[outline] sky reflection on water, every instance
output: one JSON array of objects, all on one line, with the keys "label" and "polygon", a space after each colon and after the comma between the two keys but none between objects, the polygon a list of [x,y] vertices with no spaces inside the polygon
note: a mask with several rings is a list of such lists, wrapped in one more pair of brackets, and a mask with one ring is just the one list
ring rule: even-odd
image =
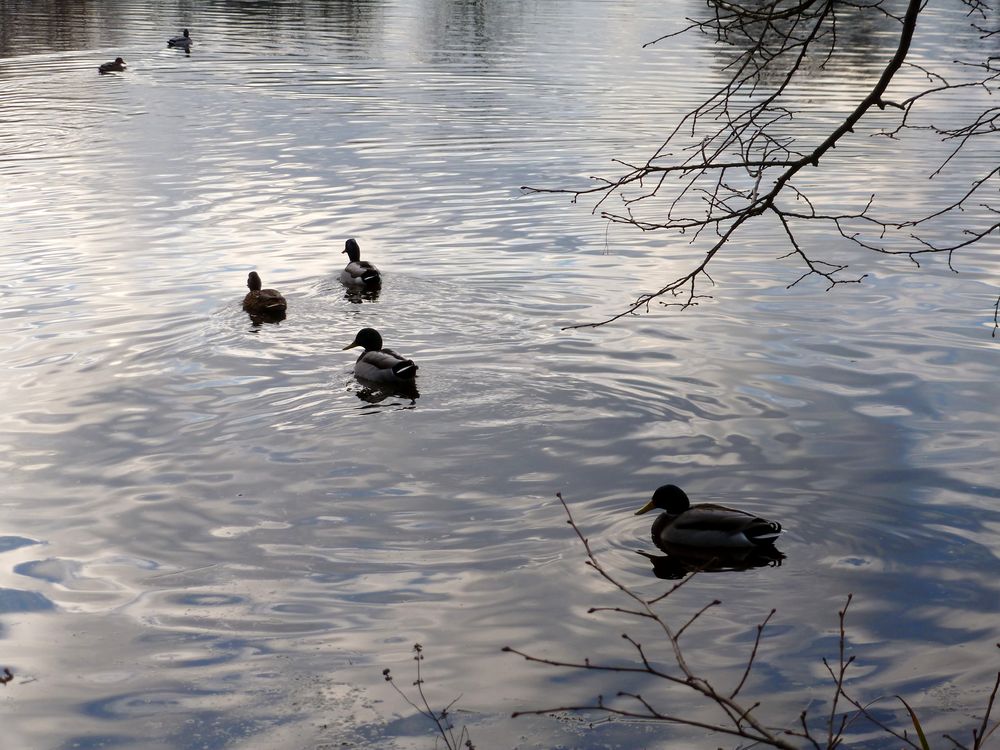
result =
[{"label": "sky reflection on water", "polygon": [[[682,732],[628,723],[589,731],[570,722],[507,719],[509,711],[608,692],[607,678],[542,670],[498,653],[504,644],[561,655],[621,656],[618,622],[585,613],[591,605],[618,603],[586,567],[553,494],[561,490],[607,566],[652,596],[671,584],[652,576],[648,522],[631,514],[659,483],[676,482],[696,500],[737,504],[783,522],[782,565],[704,576],[675,599],[680,612],[719,597],[725,605],[690,636],[707,669],[725,672],[745,651],[754,626],[772,606],[779,610],[753,685],[768,697],[775,721],[797,717],[803,694],[823,682],[821,658],[835,652],[836,609],[854,592],[850,629],[866,691],[910,696],[932,731],[954,728],[954,713],[977,711],[995,665],[997,534],[996,348],[985,322],[1000,274],[986,251],[965,255],[959,277],[937,264],[919,271],[882,258],[860,261],[873,273],[863,286],[826,294],[807,284],[785,291],[796,270],[775,258],[775,234],[756,226],[743,238],[747,254],[721,259],[715,300],[683,315],[663,312],[595,331],[561,331],[559,326],[602,317],[667,275],[691,250],[669,239],[611,228],[563,200],[519,195],[520,184],[567,185],[658,143],[663,127],[712,85],[688,70],[714,54],[691,39],[675,49],[640,49],[663,24],[655,3],[554,2],[168,3],[73,3],[4,4],[0,36],[1,276],[7,301],[0,462],[7,481],[0,527],[0,663],[18,674],[0,695],[5,740],[18,747],[298,747],[335,740],[375,747],[426,747],[432,741],[381,681],[381,667],[409,670],[411,643],[424,643],[435,696],[461,698],[481,747],[690,747]],[[420,363],[420,399],[365,400],[342,346],[366,325]],[[359,305],[337,282],[344,239],[353,235],[385,275],[382,294]],[[254,326],[239,306],[251,268],[286,295],[290,312],[279,325]],[[851,163],[826,171],[828,195],[860,200],[892,174],[859,181]],[[829,107],[843,106],[857,88],[856,70],[824,83]],[[120,53],[130,64],[126,75],[98,77],[94,66]],[[196,41],[190,57],[164,46],[185,25]],[[859,48],[880,48],[879,29],[859,33]],[[884,142],[860,138],[849,147],[883,154]],[[900,200],[941,187],[913,184]]]}]

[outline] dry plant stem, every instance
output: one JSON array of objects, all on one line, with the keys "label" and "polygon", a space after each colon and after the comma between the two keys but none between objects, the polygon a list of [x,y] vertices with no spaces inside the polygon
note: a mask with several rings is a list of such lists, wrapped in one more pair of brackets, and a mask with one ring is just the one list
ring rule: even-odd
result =
[{"label": "dry plant stem", "polygon": [[823,660],[824,665],[834,678],[836,683],[836,690],[831,705],[828,727],[828,747],[833,748],[838,744],[844,728],[844,722],[842,721],[836,736],[834,734],[834,727],[836,723],[837,706],[839,698],[843,691],[843,684],[847,669],[854,660],[854,655],[845,661],[845,644],[846,636],[844,623],[847,610],[853,597],[849,594],[846,605],[839,613],[839,671],[834,675],[827,661]]},{"label": "dry plant stem", "polygon": [[[684,272],[654,291],[643,294],[619,313],[599,322],[571,325],[566,328],[598,327],[648,309],[652,302],[685,309],[708,297],[701,287],[714,284],[707,269],[752,217],[770,216],[778,221],[791,249],[782,258],[795,257],[804,271],[789,287],[813,276],[825,281],[828,290],[842,284],[860,283],[867,276],[844,277],[848,264],[817,259],[797,235],[799,222],[829,223],[840,237],[870,252],[906,256],[918,266],[917,255],[932,253],[945,255],[952,270],[953,253],[998,232],[1000,221],[979,229],[964,229],[962,242],[942,243],[900,231],[969,207],[972,196],[998,177],[996,168],[978,180],[962,198],[916,221],[888,221],[871,215],[872,200],[859,212],[835,215],[819,212],[793,181],[808,166],[816,167],[875,108],[901,111],[898,127],[879,133],[892,138],[908,127],[912,109],[925,98],[975,85],[992,94],[1000,77],[996,57],[964,65],[983,69],[981,81],[953,85],[939,75],[906,60],[925,0],[908,0],[902,17],[884,0],[806,0],[788,5],[779,0],[707,0],[711,15],[661,39],[694,30],[711,35],[734,54],[726,67],[730,78],[681,119],[652,156],[640,165],[614,160],[628,171],[616,179],[593,178],[598,184],[584,189],[522,188],[529,192],[568,193],[574,202],[582,195],[597,197],[593,210],[611,222],[628,224],[643,231],[663,230],[692,235],[693,244],[706,228],[716,236],[701,256]],[[809,75],[808,61],[822,69],[842,45],[837,42],[839,16],[845,13],[879,13],[899,23],[900,31],[895,51],[866,95],[815,145],[802,151],[793,146],[795,136],[790,124],[796,112],[783,103],[796,79]],[[971,139],[997,133],[1000,108],[990,108],[960,128],[923,127],[958,144],[930,176],[938,174]],[[923,72],[931,84],[922,92],[898,103],[885,98],[890,84],[904,64]],[[648,220],[637,213],[641,204],[666,190],[667,178],[681,178],[660,217]],[[808,212],[795,211],[782,204],[784,195],[807,204]],[[978,3],[968,8],[985,19],[992,11],[986,3]],[[868,241],[850,227],[853,223],[873,231],[874,239]],[[607,208],[607,201],[617,194],[624,208],[617,212]],[[910,247],[899,249],[884,242],[890,233]],[[993,336],[1000,325],[1000,296],[995,307]],[[776,79],[770,91],[762,92],[768,77]],[[681,208],[695,208],[688,216]]]},{"label": "dry plant stem", "polygon": [[[504,651],[514,653],[531,662],[556,666],[598,671],[646,674],[673,684],[686,687],[700,694],[716,705],[728,718],[729,724],[704,722],[662,712],[653,706],[639,694],[619,692],[616,697],[632,699],[639,707],[632,709],[606,705],[601,696],[595,705],[565,706],[536,710],[515,712],[514,716],[572,711],[599,710],[616,716],[667,721],[738,737],[768,746],[788,750],[796,747],[758,721],[752,713],[756,705],[744,706],[734,700],[749,673],[757,652],[756,644],[746,666],[743,678],[734,690],[728,694],[718,690],[706,679],[696,674],[688,664],[679,644],[679,639],[684,630],[702,614],[719,602],[712,602],[698,612],[680,629],[675,631],[660,614],[653,610],[650,603],[616,578],[601,564],[593,552],[587,539],[577,525],[561,493],[556,494],[567,515],[567,520],[584,547],[588,565],[613,586],[634,602],[635,609],[622,611],[651,621],[660,629],[670,646],[677,670],[675,673],[657,665],[648,657],[641,643],[626,634],[621,635],[635,650],[641,665],[633,666],[594,664],[589,659],[582,662],[571,662],[537,657],[507,646]],[[767,620],[758,627],[764,628]]]},{"label": "dry plant stem", "polygon": [[756,634],[751,656],[747,664],[742,677],[739,683],[730,695],[730,698],[735,698],[743,687],[750,673],[751,667],[756,657],[763,631],[772,616],[776,613],[776,609],[772,609],[764,620],[756,628]]},{"label": "dry plant stem", "polygon": [[[1000,726],[1000,720],[994,721],[993,726],[988,725],[1000,688],[1000,672],[998,672],[993,688],[988,699],[983,718],[979,727],[972,730],[973,741],[971,747],[965,745],[949,735],[943,735],[959,750],[981,750],[990,736],[994,734]],[[1000,649],[1000,642],[996,646]]]},{"label": "dry plant stem", "polygon": [[[923,750],[923,745],[913,741],[905,732],[898,732],[870,712],[869,708],[881,698],[862,704],[847,692],[843,683],[843,675],[846,668],[855,658],[844,660],[844,645],[846,638],[844,623],[847,607],[850,603],[850,596],[848,602],[840,613],[840,669],[836,675],[825,659],[823,664],[837,683],[835,701],[840,695],[856,709],[855,715],[845,719],[845,727],[862,716],[880,729],[914,750]],[[998,672],[992,691],[986,705],[980,726],[971,730],[973,740],[971,750],[980,750],[984,745],[985,739],[995,731],[1000,722],[995,722],[991,728],[987,729],[1000,684],[1000,672]],[[970,750],[947,734],[943,736],[962,750]],[[913,716],[912,710],[902,696],[896,696]],[[838,734],[829,748],[840,746],[841,738]]]},{"label": "dry plant stem", "polygon": [[973,735],[976,749],[981,747],[988,737],[995,732],[1000,725],[1000,721],[994,723],[992,728],[988,728],[989,720],[1000,686],[1000,674],[999,672],[988,700],[987,706],[979,731],[973,730]]},{"label": "dry plant stem", "polygon": [[418,643],[413,648],[416,667],[416,679],[413,684],[417,689],[420,700],[420,706],[416,703],[395,683],[389,669],[383,669],[383,677],[403,699],[409,705],[419,713],[434,723],[437,732],[441,739],[449,750],[458,750],[463,747],[469,750],[475,750],[466,727],[462,728],[457,738],[453,726],[449,718],[449,712],[461,697],[457,697],[439,711],[432,709],[423,689],[424,680],[421,673],[421,663],[424,659],[422,646]]}]

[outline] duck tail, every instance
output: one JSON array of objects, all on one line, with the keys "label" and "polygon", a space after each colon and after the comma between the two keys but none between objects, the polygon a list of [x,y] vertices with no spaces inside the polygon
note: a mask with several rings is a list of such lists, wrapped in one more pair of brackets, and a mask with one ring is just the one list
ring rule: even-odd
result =
[{"label": "duck tail", "polygon": [[361,278],[366,287],[376,287],[381,285],[381,278],[380,273],[376,270],[373,269],[363,274]]},{"label": "duck tail", "polygon": [[772,546],[782,531],[781,523],[759,519],[759,521],[745,531],[744,534],[753,544],[761,546]]},{"label": "duck tail", "polygon": [[398,363],[392,367],[392,370],[395,375],[401,379],[410,380],[415,378],[418,367],[415,363],[409,360],[405,360]]}]

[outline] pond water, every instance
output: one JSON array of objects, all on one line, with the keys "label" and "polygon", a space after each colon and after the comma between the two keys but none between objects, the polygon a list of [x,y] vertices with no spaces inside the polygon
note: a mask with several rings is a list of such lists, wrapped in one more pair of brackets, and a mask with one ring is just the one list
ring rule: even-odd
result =
[{"label": "pond water", "polygon": [[[695,576],[665,608],[682,619],[715,597],[723,602],[685,637],[693,662],[725,682],[737,674],[760,619],[777,608],[750,686],[770,724],[793,724],[809,699],[819,713],[830,693],[821,659],[836,657],[838,608],[854,593],[848,625],[859,697],[905,694],[933,732],[966,730],[983,706],[997,668],[998,540],[997,340],[989,337],[1000,267],[984,243],[956,257],[957,275],[933,258],[920,269],[893,258],[857,257],[866,283],[831,291],[812,281],[785,289],[799,274],[773,226],[752,227],[716,266],[714,298],[684,313],[662,309],[600,329],[562,330],[562,326],[601,319],[669,278],[692,252],[683,239],[612,226],[559,196],[522,196],[520,185],[567,187],[615,170],[611,158],[643,159],[677,118],[720,80],[710,41],[693,37],[642,49],[700,6],[668,19],[656,1],[387,0],[383,2],[48,2],[0,3],[0,281],[4,296],[0,556],[0,661],[16,678],[0,690],[0,728],[7,748],[433,747],[433,732],[381,680],[385,666],[410,690],[412,643],[423,643],[428,693],[441,705],[455,697],[478,747],[711,747],[727,741],[668,726],[508,717],[512,711],[583,702],[622,689],[654,691],[645,681],[533,665],[500,651],[507,645],[552,658],[631,659],[620,632],[646,632],[589,607],[624,604],[588,567],[554,494],[561,491],[607,569],[650,597],[668,589],[637,550],[651,551],[648,520],[631,515],[660,483],[676,482],[696,500],[733,503],[783,522],[782,566]],[[848,206],[880,187],[895,211],[969,183],[963,165],[929,183],[928,150],[857,134],[813,181]],[[419,398],[374,398],[352,378],[353,353],[340,351],[366,325],[420,365]],[[844,112],[895,38],[892,24],[859,30],[857,65],[818,76],[802,106]],[[346,296],[337,278],[348,236],[383,270],[384,287],[375,300]],[[288,297],[287,319],[255,327],[240,308],[249,269]],[[941,7],[917,42],[922,59],[951,60],[962,9]],[[185,26],[196,42],[190,56],[164,45]],[[99,77],[96,65],[121,55],[128,72]],[[966,163],[997,163],[995,149]],[[698,713],[670,692],[670,707]]]}]

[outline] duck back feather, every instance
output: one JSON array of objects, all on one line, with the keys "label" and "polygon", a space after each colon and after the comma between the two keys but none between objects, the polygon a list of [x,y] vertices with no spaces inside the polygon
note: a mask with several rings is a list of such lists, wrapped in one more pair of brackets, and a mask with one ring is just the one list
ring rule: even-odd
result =
[{"label": "duck back feather", "polygon": [[711,504],[697,504],[677,515],[663,513],[654,521],[651,531],[653,541],[659,546],[666,544],[700,547],[729,548],[744,548],[773,545],[782,530],[781,525],[746,512],[724,506]]},{"label": "duck back feather", "polygon": [[379,351],[367,351],[361,354],[355,364],[355,375],[359,378],[377,383],[400,383],[413,381],[419,368],[412,360],[407,359],[390,349],[383,349]]}]

